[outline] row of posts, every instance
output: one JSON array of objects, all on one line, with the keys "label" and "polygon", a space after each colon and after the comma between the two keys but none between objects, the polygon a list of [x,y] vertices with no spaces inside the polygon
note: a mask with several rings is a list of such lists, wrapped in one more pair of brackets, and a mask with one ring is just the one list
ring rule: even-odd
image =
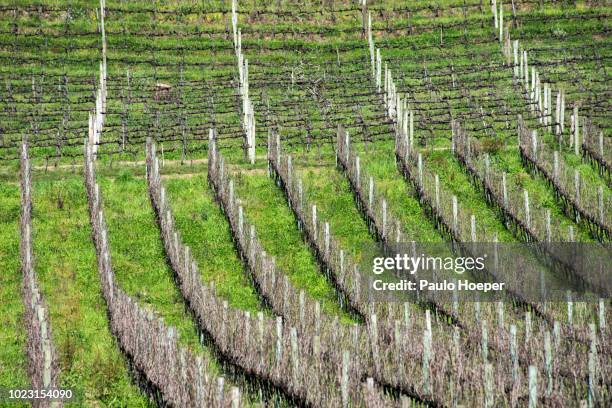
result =
[{"label": "row of posts", "polygon": [[[30,379],[34,388],[48,389],[57,387],[57,376],[59,372],[55,358],[56,354],[52,343],[51,330],[48,316],[47,307],[40,291],[33,263],[32,229],[31,218],[32,210],[31,187],[31,170],[27,142],[23,141],[21,148],[21,206],[22,210],[21,227],[21,245],[22,269],[25,291],[23,300],[25,304],[26,315],[30,320],[28,324],[28,347]],[[46,400],[37,406],[52,407],[62,407],[61,401],[52,401]]]},{"label": "row of posts", "polygon": [[[565,129],[565,116],[566,106],[565,93],[564,89],[557,89],[555,100],[553,108],[553,89],[550,83],[542,83],[539,72],[534,66],[530,65],[527,51],[520,46],[519,40],[510,41],[509,35],[506,29],[506,44],[503,43],[503,6],[501,2],[497,13],[496,1],[492,0],[491,8],[493,12],[495,29],[499,29],[499,40],[505,53],[508,57],[512,51],[513,77],[518,82],[522,82],[525,90],[525,95],[529,102],[530,110],[536,114],[539,123],[548,131],[558,136],[560,142]],[[574,104],[573,111],[570,118],[569,146],[573,148],[576,155],[580,154],[580,119],[578,105]],[[512,50],[509,49],[512,43]]]},{"label": "row of posts", "polygon": [[[207,383],[210,374],[206,372],[204,361],[201,356],[195,356],[178,344],[178,334],[175,328],[167,325],[151,311],[143,308],[115,284],[115,277],[112,270],[107,228],[103,212],[102,199],[99,186],[96,182],[92,147],[86,140],[85,147],[85,174],[90,204],[91,218],[98,257],[99,272],[104,296],[108,306],[112,329],[122,347],[131,355],[133,360],[149,381],[158,387],[165,401],[178,406],[186,406],[195,401],[207,402],[212,406],[227,406],[223,382],[223,378],[218,378],[217,384]],[[238,387],[233,387],[231,391],[230,407],[235,408],[241,407],[240,394]],[[166,357],[166,367],[159,366],[159,351]],[[193,395],[187,390],[191,385],[195,388]],[[142,327],[141,331],[134,331],[132,327]],[[193,377],[190,371],[195,366],[195,373]]]},{"label": "row of posts", "polygon": [[254,111],[252,102],[249,95],[249,81],[248,76],[249,68],[248,59],[245,59],[242,53],[241,40],[241,32],[238,27],[237,0],[232,0],[232,26],[234,47],[237,59],[239,78],[239,86],[238,91],[242,101],[242,125],[245,136],[245,155],[252,165],[255,160],[255,140],[256,124]]},{"label": "row of posts", "polygon": [[105,12],[105,0],[100,0],[100,28],[102,35],[102,62],[100,63],[98,88],[96,94],[96,98],[94,112],[89,114],[89,142],[92,146],[94,157],[97,152],[100,141],[105,118],[107,99],[107,49],[104,20]]},{"label": "row of posts", "polygon": [[[588,210],[596,208],[597,214],[589,214],[605,229],[605,223],[603,185],[597,186],[597,195],[596,202],[589,202],[593,196],[587,196],[585,200],[581,195],[582,180],[578,169],[574,169],[573,174],[573,197],[567,198],[574,201],[575,205]],[[519,129],[519,139],[520,146],[527,150],[532,161],[537,164],[545,154],[551,156],[546,144],[539,141],[537,130],[533,130],[529,133],[525,127],[524,129]],[[570,182],[560,176],[564,174],[562,166],[565,163],[559,159],[559,151],[555,149],[552,153],[552,171],[549,175],[553,182],[565,187],[566,191],[570,191]],[[579,215],[576,215],[577,221],[579,221]],[[532,136],[528,141],[528,135]]]}]

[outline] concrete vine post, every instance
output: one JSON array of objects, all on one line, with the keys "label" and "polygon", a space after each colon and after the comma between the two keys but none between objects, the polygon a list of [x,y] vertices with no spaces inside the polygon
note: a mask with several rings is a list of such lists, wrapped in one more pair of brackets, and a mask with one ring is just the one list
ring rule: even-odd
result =
[{"label": "concrete vine post", "polygon": [[544,347],[545,365],[545,369],[547,380],[546,395],[549,396],[552,394],[553,388],[553,360],[552,349],[551,345],[550,332],[546,331],[544,335]]},{"label": "concrete vine post", "polygon": [[529,408],[536,408],[538,404],[537,379],[537,367],[530,365],[528,371],[528,378],[529,395],[528,404]]}]

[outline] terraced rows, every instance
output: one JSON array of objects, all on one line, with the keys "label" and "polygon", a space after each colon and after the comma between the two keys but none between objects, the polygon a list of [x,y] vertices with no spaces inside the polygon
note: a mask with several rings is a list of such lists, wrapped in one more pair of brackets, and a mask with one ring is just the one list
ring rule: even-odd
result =
[{"label": "terraced rows", "polygon": [[[460,124],[514,190],[527,193],[535,211],[548,211],[559,240],[599,244],[586,225],[566,210],[553,185],[522,162],[517,137],[518,116],[541,135],[540,141],[560,153],[565,167],[579,172],[584,187],[601,186],[607,206],[611,192],[609,180],[569,142],[574,131],[569,120],[575,106],[600,129],[609,146],[609,5],[582,4],[561,6],[556,2],[522,1],[503,6],[510,40],[518,40],[542,82],[563,90],[567,99],[564,133],[554,136],[532,108],[510,58],[504,55],[489,5],[482,2],[376,2],[363,7],[355,2],[238,4],[237,21],[241,34],[241,52],[248,60],[249,91],[256,122],[256,161],[246,162],[238,65],[233,42],[230,1],[203,4],[122,2],[106,3],[104,25],[107,44],[108,80],[104,126],[97,156],[97,167],[114,273],[121,290],[176,329],[179,345],[212,364],[206,368],[211,375],[226,377],[221,389],[241,388],[241,404],[305,405],[328,400],[330,405],[393,406],[405,401],[434,406],[449,406],[457,402],[487,406],[506,404],[577,405],[584,399],[605,406],[610,400],[609,298],[592,304],[559,302],[534,305],[509,297],[502,304],[472,303],[456,306],[434,301],[364,307],[355,311],[346,304],[355,294],[333,280],[345,272],[334,270],[301,222],[279,174],[265,161],[268,140],[278,133],[284,153],[291,154],[296,177],[303,180],[303,199],[316,206],[319,219],[329,222],[334,245],[357,264],[368,255],[366,249],[380,242],[335,154],[339,124],[350,133],[351,151],[360,156],[361,171],[369,177],[408,241],[443,243],[450,239],[414,182],[401,173],[396,140],[401,120],[388,115],[385,72],[389,68],[399,94],[415,119],[409,132],[416,155],[420,154],[427,176],[436,174],[443,194],[454,196],[462,214],[474,218],[480,239],[511,243],[525,240],[491,201],[451,145],[451,120]],[[61,385],[81,392],[86,405],[151,405],[167,399],[160,388],[151,394],[146,375],[123,358],[96,276],[96,260],[81,168],[89,114],[94,105],[101,58],[100,9],[86,3],[44,5],[0,3],[0,150],[3,227],[0,237],[0,263],[3,267],[2,320],[8,328],[1,336],[0,386],[27,385],[21,300],[13,294],[20,290],[17,251],[18,194],[14,170],[22,137],[27,134],[36,176],[34,186],[34,250],[60,361]],[[246,222],[253,224],[264,255],[254,265],[241,245],[227,189],[223,176],[211,175],[211,128]],[[146,187],[144,158],[147,137],[157,142],[157,157],[173,224],[169,227],[157,212],[165,203]],[[323,331],[316,332],[292,313],[317,303]],[[172,251],[164,230],[174,227],[192,255]],[[370,11],[372,39],[381,56],[379,84],[368,46],[368,15]],[[241,335],[253,341],[258,329],[263,350],[237,352]],[[330,380],[325,386],[295,382],[310,372]],[[289,282],[300,296],[271,303],[270,293],[287,293]],[[412,359],[405,367],[393,357],[400,351]],[[296,368],[309,362],[320,364],[308,372]],[[176,265],[191,259],[197,268]],[[226,324],[237,332],[228,341]],[[253,275],[261,267],[263,283]]]}]

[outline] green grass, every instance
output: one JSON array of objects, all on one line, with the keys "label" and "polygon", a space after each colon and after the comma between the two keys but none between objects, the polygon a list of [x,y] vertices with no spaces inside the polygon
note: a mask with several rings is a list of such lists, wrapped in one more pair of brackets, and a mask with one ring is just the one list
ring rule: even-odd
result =
[{"label": "green grass", "polygon": [[132,382],[124,359],[115,340],[110,333],[105,304],[100,288],[95,250],[91,238],[91,230],[88,219],[87,198],[81,176],[77,175],[50,181],[44,180],[33,184],[33,240],[37,274],[50,311],[50,319],[61,372],[60,387],[73,390],[83,400],[69,405],[76,406],[150,406],[149,402]]},{"label": "green grass", "polygon": [[406,234],[404,238],[405,241],[428,242],[443,242],[442,237],[427,217],[417,198],[414,189],[404,180],[398,172],[394,162],[393,143],[384,142],[369,146],[368,151],[364,151],[364,146],[355,144],[355,148],[359,151],[363,174],[368,174],[373,177],[375,188],[375,194],[382,194],[386,199],[390,210],[400,222]]},{"label": "green grass", "polygon": [[556,200],[554,190],[540,177],[530,175],[527,170],[523,168],[518,151],[501,151],[492,157],[492,162],[496,164],[498,169],[508,173],[508,183],[517,187],[526,189],[529,193],[530,200],[534,208],[542,208],[550,210],[553,223],[556,223],[559,229],[563,234],[567,233],[569,226],[572,226],[574,230],[574,240],[581,242],[593,242],[594,240],[584,225],[576,224],[574,221],[564,214],[562,208]]},{"label": "green grass", "polygon": [[[116,177],[98,177],[103,198],[104,210],[108,228],[112,262],[118,285],[138,301],[141,306],[153,309],[158,316],[162,317],[167,325],[175,327],[179,336],[179,342],[190,349],[193,354],[202,354],[211,362],[208,366],[210,374],[214,376],[224,376],[227,390],[235,385],[222,370],[214,355],[213,350],[199,341],[195,322],[186,310],[186,306],[180,293],[172,278],[172,271],[166,262],[163,246],[152,206],[150,202],[144,177],[133,175],[141,172],[141,168],[132,169],[126,168],[118,170]],[[249,404],[258,402],[258,396],[244,393],[245,402]],[[253,297],[248,301],[243,301],[244,307],[255,307]],[[186,202],[192,202],[191,198],[185,197]]]},{"label": "green grass", "polygon": [[[372,257],[379,255],[379,247],[376,240],[369,232],[366,222],[357,207],[347,178],[331,164],[324,167],[305,166],[301,169],[295,167],[303,181],[305,197],[313,204],[317,204],[317,211],[321,219],[330,221],[331,233],[340,243],[343,249],[348,251],[356,264],[363,266],[365,273],[370,268],[373,261]],[[387,281],[397,281],[396,276],[386,273],[377,277]],[[408,296],[396,295],[396,300],[402,299],[411,302],[416,300]],[[411,310],[421,312],[418,306],[414,303],[411,303]]]},{"label": "green grass", "polygon": [[282,192],[264,172],[256,171],[238,172],[235,177],[236,193],[244,208],[246,219],[254,225],[259,239],[263,247],[269,255],[276,257],[276,264],[287,275],[294,286],[298,289],[302,289],[314,299],[321,302],[322,310],[329,314],[340,316],[341,320],[348,323],[353,321],[349,314],[341,309],[336,300],[335,292],[321,272],[312,252],[303,240],[292,211],[288,206]]},{"label": "green grass", "polygon": [[[28,386],[29,382],[27,375],[26,334],[25,327],[22,317],[24,308],[21,294],[22,276],[20,268],[19,245],[20,192],[18,184],[1,182],[0,187],[0,324],[0,387],[20,388]],[[20,404],[10,406],[26,406]]]},{"label": "green grass", "polygon": [[356,262],[360,261],[365,245],[373,245],[375,241],[369,232],[368,227],[356,206],[348,180],[338,171],[332,167],[309,168],[298,169],[299,176],[303,179],[304,187],[304,196],[312,204],[316,204],[318,213],[321,220],[327,220],[330,224],[330,232],[340,243],[343,248],[349,252]]},{"label": "green grass", "polygon": [[145,179],[135,177],[127,170],[122,170],[116,178],[102,177],[98,178],[103,198],[104,212],[107,221],[112,262],[118,285],[137,300],[144,307],[150,307],[161,316],[168,325],[176,327],[180,335],[181,343],[198,352],[204,351],[199,341],[194,323],[186,310],[180,293],[173,280],[173,272],[167,264],[159,231],[147,191]]},{"label": "green grass", "polygon": [[[608,203],[612,201],[612,189],[607,185],[606,181],[599,173],[594,164],[590,163],[574,153],[574,149],[564,144],[560,149],[556,139],[552,134],[545,134],[542,138],[542,142],[547,144],[549,148],[560,152],[560,162],[565,164],[565,166],[574,170],[579,170],[581,181],[583,186],[588,186],[592,193],[594,199],[598,185],[603,187],[604,201],[604,206]],[[568,179],[571,184],[574,179]],[[570,177],[572,176],[570,172]]]},{"label": "green grass", "polygon": [[594,165],[582,160],[581,156],[577,156],[572,152],[566,151],[560,154],[560,159],[565,161],[566,165],[572,168],[579,171],[582,184],[588,186],[603,186],[604,202],[608,202],[612,196],[612,190],[606,183],[606,182],[596,169]]},{"label": "green grass", "polygon": [[196,261],[203,281],[208,282],[214,282],[218,295],[228,300],[230,306],[254,312],[262,309],[258,296],[249,280],[232,242],[229,225],[219,207],[212,196],[212,192],[208,186],[205,174],[200,174],[186,178],[171,178],[163,181],[175,221],[175,226],[180,233],[184,243],[189,246]]},{"label": "green grass", "polygon": [[475,215],[478,229],[486,231],[487,237],[491,239],[496,234],[499,242],[512,242],[516,241],[512,235],[505,227],[497,215],[496,210],[487,205],[482,194],[471,182],[467,174],[449,150],[430,151],[425,155],[423,164],[425,169],[431,173],[439,175],[441,189],[451,193],[457,196],[458,205],[462,210]]}]

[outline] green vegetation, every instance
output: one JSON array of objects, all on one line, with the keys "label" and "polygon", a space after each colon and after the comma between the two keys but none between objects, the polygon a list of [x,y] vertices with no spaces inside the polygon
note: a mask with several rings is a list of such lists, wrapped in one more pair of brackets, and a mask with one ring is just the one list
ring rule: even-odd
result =
[{"label": "green vegetation", "polygon": [[228,300],[230,306],[254,312],[262,308],[256,293],[249,280],[232,242],[229,225],[219,207],[212,196],[212,192],[208,186],[205,174],[198,173],[184,178],[173,174],[163,181],[174,217],[177,229],[181,232],[182,241],[192,249],[192,253],[198,264],[199,272],[205,282],[214,282],[218,294]]},{"label": "green vegetation", "polygon": [[69,405],[80,406],[94,406],[97,402],[109,406],[149,406],[148,402],[132,382],[124,359],[115,340],[110,332],[105,303],[101,293],[95,252],[91,236],[86,196],[82,176],[78,175],[47,181],[33,183],[33,237],[36,272],[49,308],[51,326],[61,371],[60,386],[74,391],[82,400]]},{"label": "green vegetation", "polygon": [[329,222],[331,227],[330,233],[339,240],[342,247],[349,251],[352,257],[358,262],[366,245],[375,243],[369,231],[368,227],[357,208],[347,178],[330,166],[328,167],[304,168],[297,170],[304,183],[304,196],[313,204],[317,204],[317,211],[321,219]]},{"label": "green vegetation", "polygon": [[277,266],[285,272],[295,287],[301,289],[320,302],[323,311],[340,316],[342,321],[351,322],[351,317],[343,311],[335,300],[336,296],[333,289],[320,271],[317,262],[308,246],[303,240],[294,216],[287,204],[283,193],[267,175],[264,171],[250,170],[237,172],[235,177],[236,193],[240,199],[245,212],[245,218],[254,225],[260,241],[268,254],[275,257]]},{"label": "green vegetation", "polygon": [[500,242],[511,242],[515,240],[511,233],[506,229],[501,221],[497,216],[496,210],[491,207],[484,201],[482,193],[470,182],[469,177],[462,168],[459,162],[455,159],[450,151],[446,150],[442,151],[433,151],[424,156],[424,166],[433,173],[439,175],[440,179],[441,188],[457,196],[458,205],[463,209],[468,212],[475,215],[477,224],[483,227],[490,237],[496,234]]},{"label": "green vegetation", "polygon": [[20,268],[19,245],[20,193],[18,184],[1,182],[0,187],[0,271],[0,325],[2,329],[0,333],[0,387],[8,387],[15,388],[28,386],[29,382],[27,377],[26,330],[22,317],[24,308],[21,296],[22,276]]},{"label": "green vegetation", "polygon": [[593,242],[594,240],[590,235],[585,225],[577,224],[564,214],[560,204],[556,201],[554,191],[543,178],[530,176],[527,170],[523,168],[519,154],[516,152],[508,151],[499,153],[492,158],[495,163],[501,171],[505,171],[509,174],[508,183],[524,188],[529,192],[530,199],[536,207],[541,207],[550,209],[553,220],[557,223],[561,231],[567,231],[569,226],[573,226],[575,240],[582,242]]},{"label": "green vegetation", "polygon": [[146,181],[142,178],[135,178],[129,171],[123,170],[116,178],[100,177],[99,181],[108,228],[112,262],[118,285],[145,307],[148,306],[161,316],[168,325],[177,327],[181,343],[200,353],[205,351],[199,341],[195,325],[185,308],[182,297],[173,280],[173,273],[166,261],[160,234],[146,188]]},{"label": "green vegetation", "polygon": [[[165,0],[152,2],[108,0],[105,22],[108,51],[108,99],[98,167],[114,268],[120,286],[179,330],[181,341],[196,353],[212,354],[198,339],[196,328],[168,268],[144,179],[143,148],[146,136],[156,138],[169,199],[181,237],[191,247],[204,282],[214,282],[218,292],[231,306],[250,311],[265,311],[233,246],[227,221],[205,182],[208,128],[218,129],[219,145],[235,173],[236,192],[263,245],[294,285],[321,302],[325,313],[340,315],[343,322],[354,322],[340,307],[334,290],[322,274],[281,191],[265,174],[265,142],[269,128],[276,128],[304,183],[305,191],[342,245],[359,261],[363,244],[375,242],[354,203],[347,179],[333,166],[336,125],[341,124],[349,130],[364,173],[369,173],[405,232],[405,241],[444,242],[394,162],[393,125],[387,120],[383,98],[374,88],[366,39],[361,32],[361,7],[353,1],[285,3],[256,0],[238,3],[243,52],[249,63],[250,93],[257,119],[257,164],[247,166],[242,157],[241,101],[237,93],[238,73],[227,0],[196,2]],[[27,377],[19,255],[19,203],[17,143],[27,133],[37,177],[34,186],[34,240],[37,271],[50,309],[51,323],[62,369],[62,384],[82,391],[88,406],[138,406],[150,404],[132,383],[109,328],[98,279],[80,167],[88,112],[93,107],[101,53],[98,2],[74,1],[0,0],[0,327],[0,386],[27,385]],[[508,183],[527,190],[533,207],[550,208],[554,224],[565,230],[572,225],[577,241],[594,242],[585,227],[566,216],[549,185],[539,176],[531,176],[521,163],[516,144],[516,123],[519,113],[552,146],[556,139],[540,128],[524,97],[524,86],[512,79],[512,69],[501,52],[488,2],[469,0],[412,1],[388,0],[371,4],[374,40],[399,89],[415,112],[415,142],[422,153],[426,170],[439,174],[442,187],[457,196],[460,208],[475,215],[478,225],[503,242],[517,241],[450,152],[450,120],[458,120],[470,136],[481,140],[491,155],[492,165],[508,174]],[[610,58],[609,21],[610,5],[582,0],[574,2],[503,2],[510,36],[525,48],[542,81],[567,94],[565,146],[560,147],[564,161],[581,174],[585,186],[606,184],[593,167],[571,152],[567,147],[569,115],[574,103],[607,134],[611,124],[607,64]],[[590,321],[592,315],[576,306],[577,321]],[[168,95],[156,93],[158,83],[171,85]],[[603,189],[606,203],[612,195],[609,185]]]},{"label": "green vegetation", "polygon": [[376,191],[386,198],[390,209],[400,221],[406,233],[405,241],[430,242],[443,242],[442,237],[428,218],[416,197],[416,193],[413,188],[404,181],[399,174],[394,161],[393,143],[379,143],[374,147],[370,145],[367,151],[360,151],[363,172],[373,177]]}]

